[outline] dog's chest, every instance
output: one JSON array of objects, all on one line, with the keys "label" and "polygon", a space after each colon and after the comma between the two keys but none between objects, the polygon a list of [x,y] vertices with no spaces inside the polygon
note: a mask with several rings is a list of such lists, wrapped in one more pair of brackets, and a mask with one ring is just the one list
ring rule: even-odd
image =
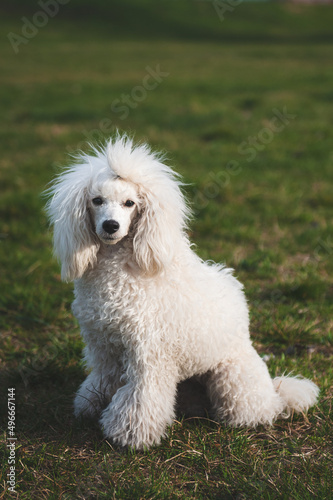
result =
[{"label": "dog's chest", "polygon": [[147,296],[147,291],[138,280],[134,278],[122,268],[97,266],[93,271],[86,273],[84,277],[75,282],[75,299],[72,306],[73,312],[80,324],[85,342],[97,336],[100,340],[120,346],[133,341],[143,322],[147,322],[145,315],[148,309],[146,302],[151,302]]}]

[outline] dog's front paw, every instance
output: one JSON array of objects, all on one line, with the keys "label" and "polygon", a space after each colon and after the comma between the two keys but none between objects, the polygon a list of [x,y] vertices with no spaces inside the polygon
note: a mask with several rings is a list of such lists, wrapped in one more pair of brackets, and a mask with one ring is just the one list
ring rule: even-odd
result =
[{"label": "dog's front paw", "polygon": [[159,444],[162,436],[164,435],[164,429],[153,425],[146,419],[140,418],[140,415],[130,412],[126,414],[115,412],[111,403],[102,413],[100,421],[105,437],[110,439],[117,444],[121,446],[134,448],[137,450],[141,450]]},{"label": "dog's front paw", "polygon": [[161,400],[149,398],[149,390],[142,394],[137,390],[133,384],[128,383],[117,391],[108,407],[102,413],[100,421],[105,437],[112,439],[114,442],[122,446],[127,446],[141,450],[160,443],[161,438],[165,435],[167,426],[172,424],[173,420],[173,409],[172,400],[168,406],[164,398],[162,407]]}]

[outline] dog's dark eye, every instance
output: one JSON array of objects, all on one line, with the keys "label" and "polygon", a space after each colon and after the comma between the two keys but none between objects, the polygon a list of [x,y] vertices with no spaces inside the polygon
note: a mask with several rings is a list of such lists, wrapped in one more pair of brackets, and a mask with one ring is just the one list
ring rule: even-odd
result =
[{"label": "dog's dark eye", "polygon": [[103,199],[101,197],[97,197],[93,199],[92,202],[94,205],[99,206],[97,205],[102,205],[103,203]]},{"label": "dog's dark eye", "polygon": [[132,200],[128,200],[123,204],[127,207],[131,207],[135,204]]}]

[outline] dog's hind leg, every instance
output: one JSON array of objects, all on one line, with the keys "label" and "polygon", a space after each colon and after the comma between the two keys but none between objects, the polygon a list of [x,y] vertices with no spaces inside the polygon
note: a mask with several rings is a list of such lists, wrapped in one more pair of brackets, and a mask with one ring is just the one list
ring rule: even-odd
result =
[{"label": "dog's hind leg", "polygon": [[278,377],[272,380],[265,364],[253,347],[249,346],[247,350],[237,356],[231,357],[222,362],[213,370],[206,374],[205,379],[207,389],[214,411],[214,416],[234,426],[255,426],[259,424],[271,424],[279,416],[287,417],[293,409],[297,412],[305,412],[316,402],[319,391],[318,387],[309,380],[296,377]]},{"label": "dog's hind leg", "polygon": [[213,416],[234,426],[248,426],[253,427],[259,424],[271,424],[283,412],[285,405],[283,399],[276,391],[266,365],[250,344],[246,351],[232,357],[227,358],[205,376],[207,391],[213,407]]}]

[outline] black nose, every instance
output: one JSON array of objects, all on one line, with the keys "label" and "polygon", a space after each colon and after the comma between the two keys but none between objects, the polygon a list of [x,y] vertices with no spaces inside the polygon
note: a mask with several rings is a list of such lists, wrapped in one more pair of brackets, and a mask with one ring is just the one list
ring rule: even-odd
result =
[{"label": "black nose", "polygon": [[107,220],[103,222],[102,226],[104,230],[105,231],[109,234],[112,234],[116,232],[119,228],[120,227],[118,222],[114,220]]}]

